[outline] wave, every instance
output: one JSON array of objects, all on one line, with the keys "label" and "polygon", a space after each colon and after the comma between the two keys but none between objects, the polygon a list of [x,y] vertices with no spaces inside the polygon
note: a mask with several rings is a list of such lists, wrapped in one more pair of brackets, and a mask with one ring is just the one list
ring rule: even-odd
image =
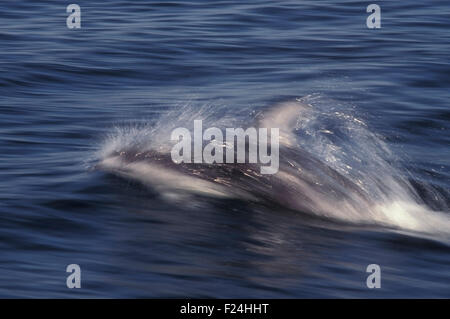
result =
[{"label": "wave", "polygon": [[[441,211],[433,210],[427,206],[409,180],[408,173],[400,166],[401,160],[394,155],[381,137],[371,131],[365,121],[355,116],[348,109],[317,96],[308,96],[303,98],[281,103],[259,112],[244,109],[237,113],[230,113],[225,106],[209,105],[195,107],[190,104],[162,115],[156,122],[116,128],[103,142],[98,153],[98,168],[128,178],[142,182],[170,201],[203,202],[209,198],[229,198],[274,207],[281,207],[329,219],[358,224],[377,225],[392,229],[445,240],[450,239],[450,220],[445,203],[437,204]],[[173,144],[170,140],[171,131],[177,127],[188,127],[197,119],[203,120],[205,127],[247,127],[254,126],[280,129],[280,165],[278,173],[271,175],[261,175],[257,166],[253,164],[176,164],[171,161],[170,152]]]}]

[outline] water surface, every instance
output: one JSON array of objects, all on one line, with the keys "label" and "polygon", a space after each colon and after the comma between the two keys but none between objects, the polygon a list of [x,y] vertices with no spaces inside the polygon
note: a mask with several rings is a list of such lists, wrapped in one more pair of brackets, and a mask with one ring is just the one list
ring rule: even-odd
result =
[{"label": "water surface", "polygon": [[[445,222],[450,210],[449,93],[450,12],[448,1],[377,1],[382,10],[382,29],[370,30],[365,26],[367,2],[355,1],[211,1],[77,1],[82,11],[82,29],[67,29],[65,5],[58,1],[6,1],[2,1],[0,24],[0,297],[343,297],[450,297],[449,279],[450,249],[445,239],[387,227],[368,219],[366,224],[233,201],[168,201],[137,181],[94,169],[99,154],[114,138],[133,127],[140,133],[161,123],[160,118],[171,110],[170,125],[183,118],[184,112],[204,108],[216,119],[233,118],[238,124],[244,114],[253,114],[279,102],[305,98],[320,113],[310,131],[339,129],[350,118],[364,122],[364,134],[347,134],[333,144],[323,144],[322,135],[303,135],[302,148],[324,160],[324,145],[337,147],[334,154],[341,164],[348,164],[348,150],[374,165],[358,168],[366,178],[390,171],[406,180],[429,213],[439,212]],[[374,263],[382,266],[382,289],[372,290],[366,288],[366,265]],[[82,268],[82,290],[67,289],[65,266],[76,263]],[[450,232],[444,221],[433,233]],[[381,142],[389,151],[378,148]],[[341,217],[347,211],[336,211]]]}]

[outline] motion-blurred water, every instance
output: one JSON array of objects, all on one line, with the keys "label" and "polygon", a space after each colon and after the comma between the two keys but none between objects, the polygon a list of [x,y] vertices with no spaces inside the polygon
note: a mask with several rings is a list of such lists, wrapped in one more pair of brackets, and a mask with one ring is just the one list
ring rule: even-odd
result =
[{"label": "motion-blurred water", "polygon": [[[323,140],[314,135],[317,129],[334,131],[342,116],[356,119],[387,148],[385,162],[404,178],[430,212],[437,211],[448,218],[450,202],[450,110],[449,106],[450,66],[450,4],[446,1],[377,1],[382,11],[382,29],[371,30],[366,27],[368,2],[352,1],[229,1],[73,1],[81,6],[82,29],[70,31],[66,26],[66,5],[60,1],[2,1],[0,7],[0,297],[423,297],[450,297],[450,245],[439,237],[421,236],[376,225],[330,219],[272,207],[260,207],[232,201],[215,201],[206,205],[191,201],[168,202],[140,183],[94,169],[98,154],[120,132],[135,130],[142,132],[161,123],[161,116],[205,107],[217,118],[233,115],[237,123],[244,114],[254,114],[278,102],[306,97],[323,119],[305,131],[302,147],[316,157],[323,158]],[[351,151],[373,164],[376,151],[366,145],[359,134],[347,132],[346,141],[352,145]],[[382,267],[382,289],[367,289],[365,266],[375,263]],[[82,270],[82,289],[67,289],[65,269],[68,264],[79,264]],[[346,165],[349,144],[335,143],[332,155]],[[374,166],[358,168],[375,176]]]}]

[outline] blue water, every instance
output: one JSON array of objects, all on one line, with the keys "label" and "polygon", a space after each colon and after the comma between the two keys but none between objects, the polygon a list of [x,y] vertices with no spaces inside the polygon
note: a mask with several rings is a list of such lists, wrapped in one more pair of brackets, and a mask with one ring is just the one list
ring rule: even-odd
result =
[{"label": "blue water", "polygon": [[[446,1],[376,1],[382,8],[382,29],[373,30],[366,28],[366,6],[373,2],[349,1],[198,1],[75,1],[81,6],[82,29],[70,30],[66,27],[66,4],[59,1],[2,1],[0,7],[0,297],[342,297],[450,297],[450,244],[444,239],[418,235],[377,225],[314,216],[272,207],[256,207],[220,201],[203,206],[187,201],[168,202],[138,182],[95,169],[98,154],[117,128],[151,126],[169,110],[175,113],[208,105],[209,112],[236,114],[257,112],[281,101],[307,97],[311,104],[329,115],[339,111],[359,119],[396,155],[388,161],[405,176],[427,208],[449,218],[450,210],[450,91],[450,4]],[[365,266],[375,263],[382,267],[382,289],[367,289]],[[82,289],[66,288],[66,266],[70,264],[79,264],[82,270]],[[351,142],[353,151],[370,160],[372,151],[358,148],[364,141]],[[318,140],[309,141],[304,149],[316,155]],[[330,129],[336,122],[328,115],[321,128]],[[438,231],[449,234],[450,230],[443,224]],[[365,174],[378,174],[369,166]]]}]

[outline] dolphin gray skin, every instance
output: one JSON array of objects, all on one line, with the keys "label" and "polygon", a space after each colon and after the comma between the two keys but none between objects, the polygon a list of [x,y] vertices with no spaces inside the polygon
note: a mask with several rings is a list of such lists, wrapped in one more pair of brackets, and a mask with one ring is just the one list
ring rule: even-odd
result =
[{"label": "dolphin gray skin", "polygon": [[[96,167],[122,176],[138,180],[149,186],[164,195],[180,192],[216,197],[234,198],[259,202],[269,202],[290,208],[307,212],[319,201],[321,196],[332,197],[339,199],[346,197],[348,190],[353,188],[355,192],[359,192],[351,182],[334,170],[315,159],[291,150],[284,150],[280,153],[280,157],[290,158],[280,168],[278,173],[271,175],[261,175],[259,164],[187,164],[183,163],[177,164],[171,160],[170,154],[162,154],[155,151],[148,151],[141,153],[136,149],[113,153]],[[320,175],[326,175],[327,181],[320,181]],[[359,195],[363,198],[363,194]]]},{"label": "dolphin gray skin", "polygon": [[280,128],[279,171],[272,175],[264,175],[260,173],[260,164],[212,164],[174,163],[171,158],[170,151],[162,151],[158,149],[140,149],[133,146],[121,145],[121,148],[104,154],[98,163],[96,168],[127,178],[139,181],[169,200],[184,199],[188,196],[202,196],[218,198],[231,198],[272,207],[280,207],[314,215],[353,223],[374,224],[422,232],[444,233],[448,237],[450,220],[447,215],[432,211],[414,200],[414,196],[403,189],[402,182],[392,183],[393,177],[376,176],[382,183],[384,177],[387,181],[381,188],[386,194],[385,198],[380,199],[370,193],[353,178],[345,176],[297,144],[295,130],[298,119],[311,107],[296,101],[280,103],[256,119],[256,126],[266,128]]}]

